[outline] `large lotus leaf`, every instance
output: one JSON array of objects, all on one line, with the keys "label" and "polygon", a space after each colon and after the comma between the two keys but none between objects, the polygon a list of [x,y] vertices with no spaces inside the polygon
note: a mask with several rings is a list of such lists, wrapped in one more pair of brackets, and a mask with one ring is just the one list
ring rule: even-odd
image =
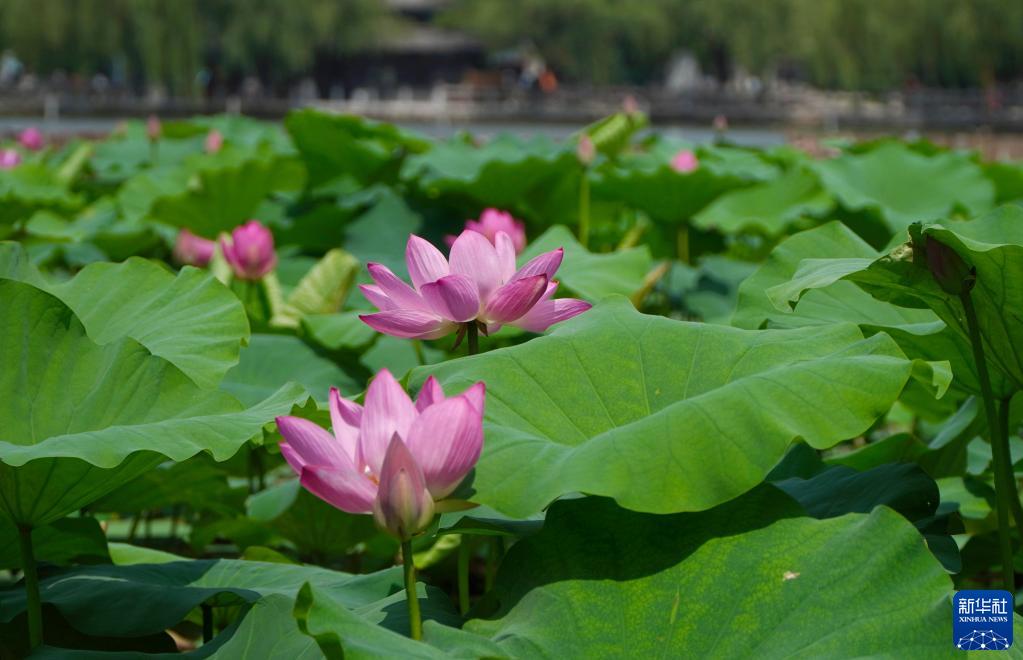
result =
[{"label": "large lotus leaf", "polygon": [[201,390],[185,374],[132,339],[125,338],[102,345],[89,338],[81,322],[61,300],[30,285],[9,280],[0,280],[0,306],[19,311],[0,318],[0,362],[6,367],[0,374],[0,491],[4,513],[20,524],[43,525],[87,504],[168,458],[181,461],[203,450],[224,461],[276,415],[283,414],[304,397],[299,386],[287,386],[257,406],[247,409],[225,392]]},{"label": "large lotus leaf", "polygon": [[592,186],[594,198],[619,202],[649,214],[654,220],[668,224],[683,223],[727,191],[748,185],[746,180],[731,174],[717,174],[711,168],[702,167],[687,174],[681,174],[672,169],[666,161],[654,164],[625,162],[622,166],[607,165],[596,173]]},{"label": "large lotus leaf", "polygon": [[305,174],[299,163],[291,158],[278,158],[270,160],[251,160],[236,166],[200,171],[190,180],[187,190],[175,195],[158,199],[153,203],[149,213],[151,219],[173,226],[186,228],[201,236],[213,238],[222,232],[229,231],[255,216],[257,210],[271,192],[278,190],[291,190],[300,186]]},{"label": "large lotus leaf", "polygon": [[[934,280],[928,268],[923,244],[929,237],[949,246],[976,270],[976,283],[971,294],[981,328],[996,396],[1005,397],[1023,388],[1023,324],[1018,310],[1023,309],[1023,217],[1023,208],[1005,207],[974,221],[954,223],[947,226],[914,224],[910,228],[911,241],[878,258],[812,259],[804,260],[792,279],[771,289],[768,294],[780,309],[798,302],[807,291],[829,286],[843,279],[855,282],[878,299],[905,307],[929,307],[946,325],[938,334],[929,333],[921,352],[943,350],[952,364],[958,383],[971,391],[979,391],[962,305],[958,297],[945,293]],[[894,335],[904,345],[926,333],[904,328],[910,336]]]},{"label": "large lotus leaf", "polygon": [[[293,598],[304,583],[311,583],[326,590],[349,608],[366,606],[388,597],[400,588],[401,574],[399,567],[367,575],[352,575],[313,566],[225,559],[215,560],[198,560],[124,566],[104,565],[69,569],[42,580],[40,590],[43,603],[55,606],[66,620],[81,632],[95,636],[132,637],[157,632],[178,624],[195,608],[204,603],[217,607],[251,603],[264,596],[277,594]],[[0,621],[9,621],[25,610],[24,590],[0,591]]]},{"label": "large lotus leaf", "polygon": [[844,322],[866,323],[882,326],[901,326],[938,321],[936,316],[924,310],[906,309],[877,300],[851,283],[836,282],[827,287],[808,292],[793,311],[780,311],[767,294],[769,289],[789,281],[805,259],[876,259],[880,254],[843,224],[833,221],[791,236],[777,245],[760,268],[739,286],[737,309],[730,322],[737,327],[753,329],[760,327],[796,327]]},{"label": "large lotus leaf", "polygon": [[155,262],[134,258],[119,264],[104,263],[87,266],[73,278],[62,284],[49,283],[30,264],[26,255],[17,243],[0,242],[0,278],[27,282],[56,296],[73,310],[93,341],[103,345],[127,336],[144,345],[150,352],[169,361],[203,387],[215,386],[229,369],[237,363],[240,344],[249,338],[248,322],[240,302],[229,290],[206,272],[190,267],[184,268],[176,275]]},{"label": "large lotus leaf", "polygon": [[[665,516],[630,512],[601,497],[554,503],[543,531],[516,544],[504,559],[492,594],[461,631],[426,623],[423,644],[417,647],[401,636],[370,628],[316,587],[303,588],[294,613],[329,658],[342,649],[353,657],[599,658],[638,657],[953,657],[948,631],[950,581],[909,523],[887,508],[825,520],[804,519],[794,501],[768,485],[709,511]],[[487,604],[498,606],[488,617]]]},{"label": "large lotus leaf", "polygon": [[632,295],[643,287],[645,277],[654,265],[649,250],[646,246],[625,249],[606,254],[592,253],[585,249],[565,226],[556,224],[530,244],[518,260],[522,263],[540,254],[560,247],[564,249],[564,258],[561,266],[555,276],[563,288],[591,301],[595,301],[612,294]]},{"label": "large lotus leaf", "polygon": [[995,193],[994,187],[977,164],[964,154],[942,153],[932,156],[922,155],[899,143],[886,142],[866,154],[845,154],[838,158],[816,162],[814,166],[824,186],[847,208],[853,211],[866,210],[877,213],[893,233],[904,229],[913,222],[924,220],[931,221],[945,217],[960,209],[971,215],[982,213],[993,207]]},{"label": "large lotus leaf", "polygon": [[347,226],[346,233],[345,249],[363,263],[376,262],[382,263],[398,274],[406,274],[405,249],[409,234],[418,232],[421,225],[421,217],[410,208],[400,196],[387,188],[380,191],[377,202]]},{"label": "large lotus leaf", "polygon": [[516,517],[534,513],[559,496],[576,491],[613,496],[623,506],[641,511],[668,512],[705,509],[738,496],[760,482],[796,438],[822,449],[861,433],[896,400],[911,374],[912,365],[885,334],[866,339],[853,324],[791,330],[753,331],[685,322],[638,314],[626,300],[616,297],[558,327],[551,335],[517,346],[417,370],[410,380],[418,385],[431,373],[454,392],[479,380],[487,381],[486,444],[476,471],[474,500]]},{"label": "large lotus leaf", "polygon": [[59,178],[56,171],[39,163],[26,163],[12,169],[0,170],[0,227],[26,219],[36,211],[46,209],[72,211],[80,205],[81,199],[70,191],[66,182]]},{"label": "large lotus leaf", "polygon": [[214,511],[229,515],[239,510],[245,494],[230,489],[226,470],[212,462],[208,457],[200,455],[179,463],[168,462],[158,466],[101,498],[88,506],[89,512],[137,513],[185,504],[195,511]]},{"label": "large lotus leaf", "polygon": [[569,168],[579,168],[574,150],[565,145],[557,145],[547,138],[539,137],[526,141],[510,136],[501,136],[480,146],[469,144],[461,140],[454,140],[437,144],[430,151],[410,157],[402,168],[402,178],[414,182],[430,196],[435,197],[444,194],[456,194],[465,195],[480,204],[501,207],[515,207],[527,193],[546,181],[556,177]]},{"label": "large lotus leaf", "polygon": [[[98,520],[90,517],[60,519],[51,524],[32,530],[33,554],[36,561],[56,565],[65,566],[77,561],[90,563],[109,562],[110,558],[107,546],[106,536]],[[19,532],[15,525],[5,518],[0,518],[0,568],[7,569],[21,568],[23,565],[20,545]]]},{"label": "large lotus leaf", "polygon": [[389,167],[399,163],[404,151],[418,152],[428,148],[428,143],[389,124],[379,123],[352,115],[329,114],[312,110],[303,110],[290,113],[285,121],[285,125],[308,168],[310,186],[317,186],[343,175],[352,176],[364,182],[370,182],[382,177]]},{"label": "large lotus leaf", "polygon": [[221,387],[235,396],[245,405],[253,405],[271,395],[285,384],[293,382],[302,385],[313,398],[325,405],[330,387],[335,386],[348,393],[361,390],[362,386],[332,361],[319,355],[301,340],[291,335],[270,335],[258,334],[253,335],[248,346],[242,350],[240,361],[225,377]]},{"label": "large lotus leaf", "polygon": [[725,193],[693,217],[693,226],[702,229],[712,229],[728,234],[752,231],[769,236],[780,235],[795,222],[807,216],[818,217],[828,212],[834,206],[831,197],[821,189],[816,176],[805,170],[794,170],[775,179],[747,188]]},{"label": "large lotus leaf", "polygon": [[332,249],[308,271],[291,291],[281,309],[276,309],[271,323],[276,326],[297,328],[305,314],[332,314],[340,311],[350,292],[360,266],[359,261],[342,249]]},{"label": "large lotus leaf", "polygon": [[624,511],[605,499],[590,498],[554,504],[542,532],[515,545],[503,561],[493,595],[501,606],[494,619],[468,621],[464,630],[492,638],[513,657],[615,657],[624,646],[636,657],[908,657],[953,655],[948,632],[950,581],[911,525],[887,508],[825,520],[800,518],[787,499],[766,485],[740,499],[703,513],[657,516]]}]

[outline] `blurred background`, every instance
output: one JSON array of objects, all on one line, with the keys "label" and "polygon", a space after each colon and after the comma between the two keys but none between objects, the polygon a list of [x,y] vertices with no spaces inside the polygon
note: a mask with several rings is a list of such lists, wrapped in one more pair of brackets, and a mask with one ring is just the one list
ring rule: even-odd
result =
[{"label": "blurred background", "polygon": [[227,112],[274,118],[294,107],[312,105],[398,122],[442,135],[461,129],[559,135],[620,108],[625,98],[633,99],[659,126],[680,126],[693,139],[712,136],[711,122],[727,120],[736,142],[771,143],[822,133],[920,132],[1004,156],[1019,154],[1014,133],[1023,129],[1023,1],[1003,0],[515,0],[0,0],[0,130],[10,132],[44,118],[48,133],[106,131],[122,117]]}]

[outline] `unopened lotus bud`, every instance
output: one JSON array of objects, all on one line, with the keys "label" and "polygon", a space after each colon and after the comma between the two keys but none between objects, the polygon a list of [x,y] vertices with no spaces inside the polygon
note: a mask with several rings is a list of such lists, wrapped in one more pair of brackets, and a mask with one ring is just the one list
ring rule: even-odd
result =
[{"label": "unopened lotus bud", "polygon": [[973,288],[976,278],[975,269],[965,262],[955,250],[930,236],[925,237],[925,248],[928,267],[934,279],[945,292],[954,295],[960,295],[968,292]]}]

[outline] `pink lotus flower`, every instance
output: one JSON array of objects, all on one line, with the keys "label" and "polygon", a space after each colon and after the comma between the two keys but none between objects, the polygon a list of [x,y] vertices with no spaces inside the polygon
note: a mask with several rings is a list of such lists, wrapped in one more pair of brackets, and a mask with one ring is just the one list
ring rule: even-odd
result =
[{"label": "pink lotus flower", "polygon": [[17,150],[11,149],[0,150],[0,170],[9,170],[15,168],[21,163],[21,155]]},{"label": "pink lotus flower", "polygon": [[428,378],[414,403],[386,368],[374,378],[365,394],[365,407],[343,398],[335,387],[329,392],[332,435],[311,421],[296,417],[279,417],[275,420],[284,440],[280,446],[283,457],[299,476],[302,486],[334,507],[353,514],[373,514],[379,526],[403,541],[428,526],[439,503],[452,493],[480,458],[483,441],[482,418],[486,386],[480,381],[458,396],[446,397],[434,377]]},{"label": "pink lotus flower", "polygon": [[216,246],[216,242],[201,237],[194,234],[187,229],[181,229],[177,237],[173,252],[174,259],[180,264],[204,267],[209,263],[213,256]]},{"label": "pink lotus flower", "polygon": [[589,309],[590,303],[575,299],[551,299],[557,288],[557,282],[552,279],[563,258],[563,248],[541,254],[516,271],[514,243],[507,233],[499,230],[493,244],[477,231],[465,230],[453,243],[449,261],[429,242],[415,235],[410,236],[406,251],[406,260],[413,286],[408,285],[381,263],[369,263],[368,268],[375,285],[359,285],[365,297],[382,311],[359,317],[367,324],[382,333],[405,338],[435,339],[456,331],[461,324],[475,322],[484,326],[487,333],[496,332],[504,323],[540,333],[551,325],[568,319]]},{"label": "pink lotus flower", "polygon": [[[476,231],[484,236],[494,245],[497,233],[503,231],[511,237],[516,254],[521,253],[526,244],[526,233],[524,223],[516,219],[508,212],[493,208],[485,208],[477,220],[468,219],[464,226],[464,230]],[[453,245],[457,237],[449,235],[445,237],[445,241],[449,247]]]},{"label": "pink lotus flower", "polygon": [[160,119],[155,115],[151,115],[147,118],[146,127],[147,138],[151,141],[156,141],[161,137],[162,131],[162,125]]},{"label": "pink lotus flower", "polygon": [[23,147],[29,150],[36,151],[42,149],[44,145],[43,135],[39,129],[35,127],[30,127],[23,130],[19,135],[18,140]]},{"label": "pink lotus flower", "polygon": [[251,220],[233,230],[230,242],[225,235],[220,238],[221,251],[236,277],[243,280],[259,280],[274,269],[277,263],[277,256],[275,252],[273,236],[269,229],[256,220]]},{"label": "pink lotus flower", "polygon": [[699,165],[699,161],[693,151],[689,150],[683,149],[674,156],[671,161],[671,166],[676,172],[683,173],[688,173],[697,169]]},{"label": "pink lotus flower", "polygon": [[220,151],[224,142],[224,138],[221,132],[215,128],[209,131],[206,137],[204,145],[205,151],[210,154],[214,154]]},{"label": "pink lotus flower", "polygon": [[595,159],[597,154],[596,147],[592,139],[589,135],[585,134],[580,137],[577,147],[577,156],[580,162],[585,166],[589,166]]}]

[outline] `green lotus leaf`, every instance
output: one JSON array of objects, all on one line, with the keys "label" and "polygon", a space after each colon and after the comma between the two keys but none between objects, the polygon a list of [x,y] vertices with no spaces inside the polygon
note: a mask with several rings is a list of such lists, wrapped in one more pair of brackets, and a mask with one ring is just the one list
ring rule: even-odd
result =
[{"label": "green lotus leaf", "polygon": [[1023,210],[1009,205],[973,221],[936,225],[913,224],[910,228],[910,242],[897,247],[889,254],[873,258],[806,259],[789,280],[767,291],[777,307],[800,306],[802,298],[812,292],[844,280],[855,283],[879,300],[906,308],[930,308],[940,322],[891,329],[893,337],[908,350],[924,356],[941,355],[950,360],[958,384],[970,392],[980,392],[962,305],[959,298],[944,292],[931,275],[923,251],[923,243],[930,238],[950,247],[976,270],[976,284],[970,293],[981,327],[995,395],[1004,398],[1023,388],[1023,318],[1018,310],[1023,308]]},{"label": "green lotus leaf", "polygon": [[49,283],[28,261],[27,256],[17,243],[0,242],[0,278],[27,282],[57,297],[73,310],[93,341],[103,345],[127,336],[142,344],[152,353],[169,361],[203,387],[214,387],[229,369],[237,363],[240,344],[248,339],[248,321],[239,300],[218,281],[207,273],[191,267],[184,268],[176,275],[155,262],[134,257],[121,264],[101,263],[87,266],[73,278],[61,284]]},{"label": "green lotus leaf", "polygon": [[504,559],[493,591],[460,631],[427,622],[424,627],[424,643],[417,646],[401,635],[370,627],[313,585],[300,591],[295,615],[329,658],[340,648],[356,657],[617,658],[625,647],[635,657],[830,657],[838,656],[953,657],[948,633],[950,581],[910,523],[887,508],[824,520],[800,517],[800,508],[780,491],[765,485],[734,501],[704,512],[669,515],[634,514],[601,497],[554,503],[542,531],[516,544]]},{"label": "green lotus leaf", "polygon": [[960,209],[971,216],[983,213],[993,207],[995,196],[994,187],[977,164],[965,155],[946,152],[931,156],[922,155],[899,142],[885,142],[865,154],[846,154],[834,159],[818,161],[813,165],[825,189],[831,192],[843,206],[852,211],[866,210],[878,214],[891,233],[899,232],[918,220],[932,221],[946,217]]},{"label": "green lotus leaf", "polygon": [[285,120],[285,126],[309,170],[309,186],[317,186],[344,175],[352,176],[364,182],[374,181],[385,176],[390,168],[398,164],[404,151],[417,152],[429,149],[429,143],[392,125],[376,122],[353,115],[329,114],[312,110],[301,110],[290,113]]},{"label": "green lotus leaf", "polygon": [[521,203],[523,198],[543,184],[561,176],[566,171],[580,169],[573,147],[556,144],[546,138],[539,137],[526,141],[505,134],[478,147],[460,140],[453,140],[437,144],[430,151],[410,157],[405,163],[401,173],[404,180],[413,182],[430,196],[449,195],[463,195],[481,205],[512,208]]},{"label": "green lotus leaf", "polygon": [[519,258],[520,264],[542,253],[559,248],[564,248],[564,259],[555,277],[561,284],[560,294],[565,295],[562,290],[573,292],[588,300],[595,301],[612,294],[632,295],[642,288],[646,276],[654,265],[649,249],[645,246],[626,249],[607,254],[591,253],[582,246],[568,228],[562,225],[555,225],[529,244],[526,250]]},{"label": "green lotus leaf", "polygon": [[520,518],[538,511],[559,496],[577,491],[610,496],[629,509],[662,513],[706,509],[740,495],[762,481],[793,440],[802,439],[815,448],[825,448],[864,432],[894,402],[911,376],[912,364],[883,333],[868,339],[852,324],[792,330],[753,331],[683,322],[638,314],[626,300],[616,297],[559,326],[552,334],[517,346],[414,371],[410,382],[417,386],[431,373],[454,392],[482,379],[487,382],[486,441],[473,484],[475,501]]},{"label": "green lotus leaf", "polygon": [[725,193],[693,217],[693,226],[707,230],[713,229],[726,234],[754,231],[769,236],[779,235],[797,221],[807,216],[818,217],[828,212],[834,206],[831,197],[821,189],[816,176],[805,170],[795,170],[779,177],[754,186]]},{"label": "green lotus leaf", "polygon": [[182,460],[205,450],[217,460],[225,460],[275,416],[290,411],[292,405],[305,398],[299,386],[290,385],[248,410],[227,393],[200,389],[184,373],[131,338],[124,338],[101,345],[92,340],[73,311],[57,298],[26,283],[0,279],[0,305],[20,311],[0,319],[0,362],[8,366],[0,375],[0,419],[5,420],[0,431],[0,505],[8,516],[21,525],[42,525],[82,507],[167,459]]}]

